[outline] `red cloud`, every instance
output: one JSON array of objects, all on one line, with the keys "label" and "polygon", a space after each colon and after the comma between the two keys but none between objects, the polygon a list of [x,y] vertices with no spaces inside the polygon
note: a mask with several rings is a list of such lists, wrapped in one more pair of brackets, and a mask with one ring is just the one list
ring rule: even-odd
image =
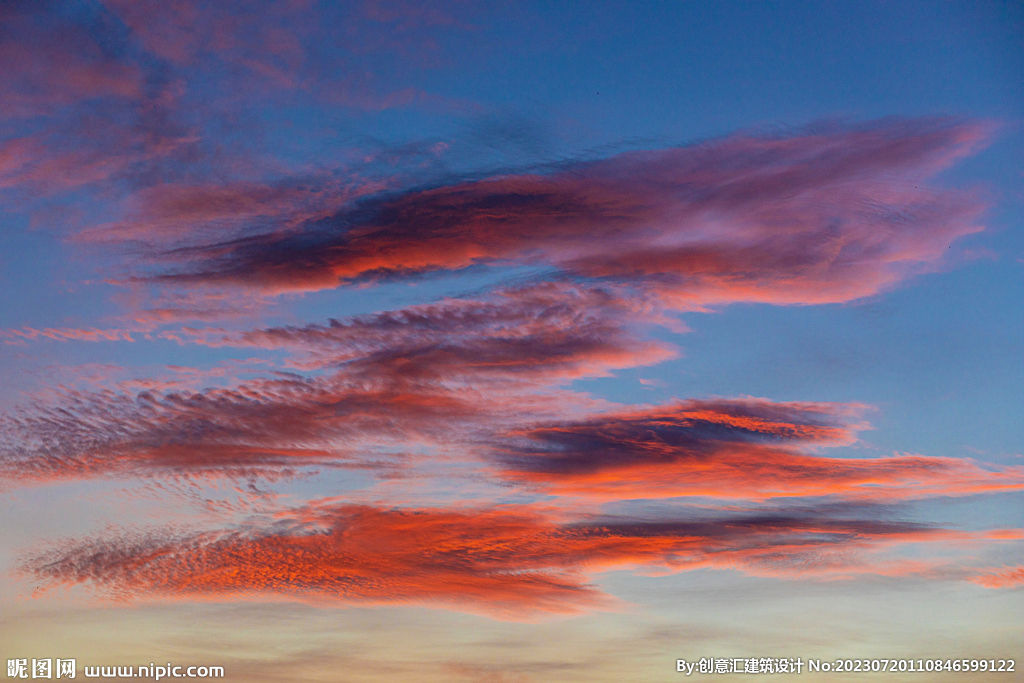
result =
[{"label": "red cloud", "polygon": [[305,507],[268,529],[165,537],[116,536],[62,546],[29,561],[24,569],[52,586],[87,583],[120,598],[215,599],[285,598],[348,605],[414,604],[444,607],[516,619],[543,612],[565,614],[609,604],[608,598],[587,581],[588,574],[620,568],[663,567],[678,571],[705,567],[738,569],[762,575],[831,578],[876,572],[898,574],[928,569],[923,563],[864,565],[859,555],[903,543],[982,539],[988,535],[953,532],[915,524],[815,518],[811,515],[752,515],[691,522],[608,521],[601,523],[558,524],[527,508],[450,510],[432,508],[396,509],[343,505]]},{"label": "red cloud", "polygon": [[324,325],[254,331],[226,343],[300,348],[309,355],[304,367],[331,370],[330,374],[308,379],[297,375],[242,382],[232,389],[142,391],[68,392],[54,405],[38,405],[7,421],[1,432],[7,444],[0,462],[11,475],[32,479],[90,476],[103,473],[274,471],[313,463],[350,462],[361,453],[377,453],[382,445],[407,449],[442,441],[450,448],[469,446],[477,434],[548,412],[557,404],[563,414],[588,400],[552,391],[572,378],[605,374],[609,369],[657,362],[673,355],[666,345],[636,339],[631,326],[645,314],[634,305],[599,289],[552,285],[498,292],[484,300],[453,300]]},{"label": "red cloud", "polygon": [[825,457],[808,453],[807,448],[842,445],[852,442],[857,425],[847,424],[857,406],[807,403],[776,403],[763,399],[685,401],[672,406],[596,417],[584,421],[557,423],[511,433],[496,447],[502,475],[554,493],[612,499],[700,496],[739,499],[834,495],[867,499],[954,496],[1024,488],[1024,468],[1012,466],[986,471],[971,460],[910,455],[866,459]]},{"label": "red cloud", "polygon": [[691,400],[669,406],[580,418],[525,428],[515,426],[557,406],[563,415],[582,408],[581,397],[550,392],[566,380],[659,361],[673,353],[663,345],[638,339],[633,328],[651,315],[635,302],[621,299],[606,290],[554,284],[496,292],[482,300],[450,300],[323,325],[264,329],[233,335],[215,334],[209,343],[297,349],[306,356],[296,364],[308,369],[330,369],[332,374],[308,379],[297,376],[243,382],[234,388],[190,392],[162,391],[84,393],[70,390],[58,406],[39,406],[6,423],[4,469],[23,480],[91,476],[103,473],[272,473],[315,463],[357,465],[362,457],[378,462],[381,449],[444,445],[466,455],[489,443],[500,466],[493,474],[553,493],[610,499],[697,496],[738,499],[835,495],[851,498],[912,498],[971,494],[1024,488],[1024,468],[983,469],[970,460],[909,455],[869,459],[823,457],[811,449],[853,443],[859,406],[810,403],[777,403],[765,399]]},{"label": "red cloud", "polygon": [[328,288],[361,279],[461,268],[485,262],[548,264],[574,274],[637,284],[661,293],[673,307],[696,308],[720,302],[820,303],[846,301],[876,293],[940,258],[953,240],[980,229],[973,223],[982,207],[971,195],[927,188],[923,181],[979,145],[989,134],[985,125],[948,120],[887,120],[864,126],[776,138],[742,135],[691,147],[628,153],[602,160],[569,165],[551,175],[510,175],[363,200],[335,217],[308,223],[298,231],[275,231],[241,239],[168,252],[162,258],[179,269],[157,276],[167,282],[256,286],[271,291],[304,291]]}]

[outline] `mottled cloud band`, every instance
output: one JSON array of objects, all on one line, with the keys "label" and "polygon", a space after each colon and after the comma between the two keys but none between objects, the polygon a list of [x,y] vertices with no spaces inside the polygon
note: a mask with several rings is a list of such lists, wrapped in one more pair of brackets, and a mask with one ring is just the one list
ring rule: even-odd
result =
[{"label": "mottled cloud band", "polygon": [[893,545],[924,542],[958,542],[1021,537],[1017,531],[992,534],[957,532],[921,524],[776,513],[687,521],[604,520],[599,522],[559,523],[527,508],[449,509],[436,508],[392,509],[370,506],[316,505],[298,510],[266,530],[155,536],[114,535],[57,547],[26,562],[23,570],[46,586],[87,584],[114,599],[136,599],[140,596],[172,600],[295,599],[320,604],[359,605],[412,604],[456,609],[512,619],[533,618],[543,613],[570,614],[586,609],[615,606],[613,601],[588,579],[592,574],[617,568],[681,571],[703,568],[736,569],[757,575],[833,579],[872,573],[899,575],[927,574],[936,568],[928,562],[867,562],[864,557]]}]

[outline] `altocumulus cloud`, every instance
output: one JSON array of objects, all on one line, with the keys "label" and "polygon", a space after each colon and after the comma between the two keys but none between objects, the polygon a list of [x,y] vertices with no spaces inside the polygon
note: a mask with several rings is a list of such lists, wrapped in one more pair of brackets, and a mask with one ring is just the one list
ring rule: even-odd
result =
[{"label": "altocumulus cloud", "polygon": [[306,370],[329,371],[313,377],[290,373],[197,391],[154,388],[141,391],[67,389],[57,403],[38,402],[0,421],[0,463],[11,478],[44,480],[107,473],[134,474],[203,472],[233,474],[246,471],[266,473],[318,463],[351,463],[382,445],[397,447],[445,441],[449,445],[522,419],[533,419],[552,410],[579,412],[591,401],[557,387],[575,378],[608,374],[611,369],[655,363],[675,355],[671,346],[639,338],[634,327],[651,317],[636,302],[599,289],[553,283],[497,292],[482,300],[452,300],[323,325],[265,329],[236,334],[206,331],[181,331],[179,335],[205,344],[287,348],[300,355],[291,363]]}]

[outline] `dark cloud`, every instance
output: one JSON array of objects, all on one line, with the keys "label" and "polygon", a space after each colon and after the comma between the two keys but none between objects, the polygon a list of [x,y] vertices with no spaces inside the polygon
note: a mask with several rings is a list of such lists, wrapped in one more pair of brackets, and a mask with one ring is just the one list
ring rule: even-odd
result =
[{"label": "dark cloud", "polygon": [[507,434],[494,445],[500,475],[554,492],[610,499],[659,498],[681,496],[706,496],[731,499],[763,499],[775,497],[834,495],[877,500],[962,495],[1024,488],[1024,467],[984,469],[968,459],[906,455],[872,458],[826,457],[813,453],[816,448],[852,444],[856,429],[866,426],[852,421],[864,406],[815,403],[777,403],[765,399],[687,400],[673,405],[573,421],[556,422]]},{"label": "dark cloud", "polygon": [[874,294],[941,258],[952,240],[980,229],[973,223],[982,207],[974,196],[924,187],[924,181],[986,140],[986,125],[947,119],[883,120],[867,125],[767,137],[739,135],[695,146],[623,154],[596,161],[565,164],[557,172],[500,176],[365,199],[332,217],[309,221],[301,226],[225,242],[184,247],[161,255],[170,270],[155,276],[159,282],[195,285],[244,285],[275,292],[319,290],[362,280],[503,263],[550,265],[570,274],[642,284],[659,292],[673,306],[692,308],[723,302],[819,303],[845,301]]}]

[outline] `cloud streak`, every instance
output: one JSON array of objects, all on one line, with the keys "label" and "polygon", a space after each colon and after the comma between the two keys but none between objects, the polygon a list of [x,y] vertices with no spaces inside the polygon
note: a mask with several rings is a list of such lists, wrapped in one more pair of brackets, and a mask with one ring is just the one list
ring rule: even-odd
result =
[{"label": "cloud streak", "polygon": [[643,325],[660,324],[683,328],[680,322],[665,317],[643,301],[623,296],[615,288],[585,287],[551,281],[530,286],[497,290],[477,299],[453,299],[321,324],[271,328],[234,333],[206,329],[169,333],[175,338],[213,346],[290,350],[301,358],[304,369],[344,367],[346,372],[375,377],[389,376],[451,381],[480,382],[504,378],[529,379],[547,385],[571,378],[606,375],[611,369],[650,365],[676,356],[676,350],[668,344],[641,339],[640,332]]},{"label": "cloud streak", "polygon": [[320,325],[264,329],[235,334],[199,330],[187,338],[208,344],[293,350],[292,366],[315,376],[290,373],[195,391],[154,388],[136,392],[123,383],[119,390],[91,391],[68,389],[56,400],[31,406],[0,424],[3,447],[2,467],[13,477],[33,479],[139,473],[230,472],[248,468],[268,471],[317,463],[341,462],[388,447],[418,447],[443,442],[463,453],[479,435],[558,409],[564,414],[579,412],[595,402],[560,388],[573,379],[607,375],[612,369],[657,363],[674,355],[672,346],[639,338],[636,327],[655,317],[636,303],[600,289],[551,284],[497,292],[477,301],[456,299]]},{"label": "cloud streak", "polygon": [[983,468],[971,460],[913,455],[872,458],[823,457],[812,452],[817,448],[847,445],[855,441],[855,431],[867,425],[851,422],[863,406],[814,403],[778,403],[763,399],[688,400],[669,406],[600,416],[580,421],[555,423],[512,432],[495,444],[495,460],[501,465],[499,475],[562,495],[578,495],[608,500],[689,496],[753,500],[798,496],[832,496],[876,500],[968,495],[1024,488],[1024,467]]},{"label": "cloud streak", "polygon": [[925,181],[983,143],[990,134],[987,125],[944,119],[889,120],[771,137],[743,134],[694,146],[628,153],[594,161],[566,163],[553,172],[504,175],[363,199],[332,217],[309,221],[296,229],[280,229],[229,241],[180,247],[157,256],[167,265],[153,280],[184,285],[238,285],[276,292],[320,290],[369,279],[460,269],[479,264],[527,264],[549,266],[569,275],[630,283],[660,293],[669,306],[692,309],[738,301],[786,304],[843,302],[877,293],[939,260],[953,240],[980,229],[975,222],[983,206],[973,194],[928,188]]},{"label": "cloud streak", "polygon": [[993,589],[1008,588],[1017,588],[1024,585],[1024,566],[1018,565],[1019,566],[1009,567],[1000,572],[993,572],[981,574],[971,579],[974,582],[984,587]]},{"label": "cloud streak", "polygon": [[57,8],[54,3],[6,2],[0,13],[0,30],[4,39],[0,41],[0,60],[8,66],[0,78],[0,117],[24,117],[52,113],[57,108],[84,100],[108,97],[131,99],[140,97],[145,86],[143,71],[130,59],[125,59],[110,21],[102,12],[93,13],[86,8]]},{"label": "cloud streak", "polygon": [[94,477],[109,474],[128,476],[197,474],[211,476],[274,476],[319,463],[351,464],[355,457],[374,455],[380,448],[434,441],[438,435],[478,413],[464,398],[439,391],[415,393],[394,388],[288,376],[240,383],[234,388],[194,391],[86,392],[68,389],[56,405],[36,407],[6,418],[2,426],[3,456],[1,463],[6,478],[25,482]]},{"label": "cloud streak", "polygon": [[326,323],[235,332],[211,329],[175,332],[167,336],[214,346],[284,349],[294,354],[286,363],[313,376],[292,373],[236,382],[230,387],[193,390],[138,380],[99,391],[71,389],[8,418],[0,426],[3,439],[2,467],[12,480],[31,481],[116,475],[274,476],[315,465],[393,469],[402,463],[398,453],[443,452],[447,458],[483,465],[482,475],[538,493],[606,500],[702,497],[736,500],[823,496],[870,500],[963,496],[1024,488],[1024,467],[982,467],[972,460],[911,455],[870,458],[828,457],[820,449],[854,444],[865,406],[746,398],[689,400],[628,411],[563,388],[574,379],[609,375],[613,370],[655,364],[675,355],[673,347],[641,337],[643,326],[664,321],[657,309],[608,289],[557,282],[496,291],[479,299],[456,299]]},{"label": "cloud streak", "polygon": [[614,569],[686,571],[701,568],[734,569],[757,575],[835,579],[873,573],[900,575],[927,571],[927,563],[867,563],[864,556],[906,543],[974,541],[988,539],[985,533],[956,532],[920,524],[779,514],[737,515],[710,520],[682,521],[603,520],[598,522],[558,523],[529,508],[439,509],[315,504],[286,513],[268,529],[185,535],[114,535],[61,545],[28,560],[22,570],[48,586],[89,584],[107,596],[128,600],[144,596],[173,600],[294,599],[321,605],[422,605],[482,613],[504,619],[530,619],[542,614],[569,614],[616,604],[588,579],[593,574]]}]

